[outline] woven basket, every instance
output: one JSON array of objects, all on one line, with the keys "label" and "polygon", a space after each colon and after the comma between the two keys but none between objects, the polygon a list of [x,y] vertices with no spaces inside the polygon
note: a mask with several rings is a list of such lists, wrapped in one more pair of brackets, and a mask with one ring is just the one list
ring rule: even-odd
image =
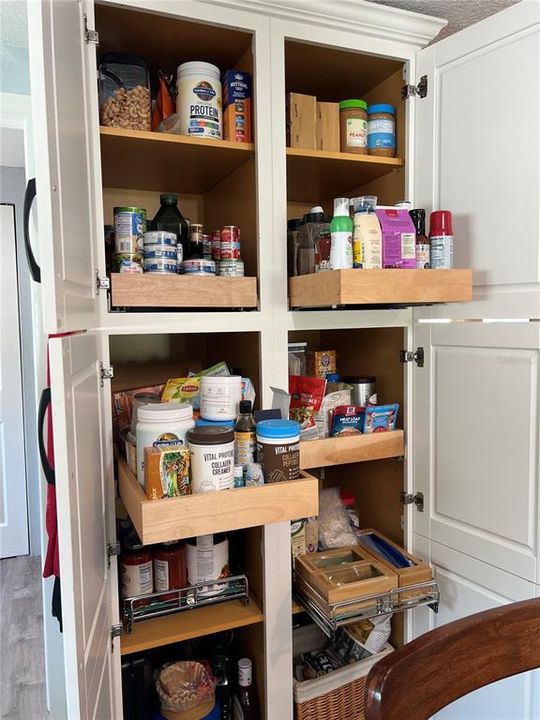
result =
[{"label": "woven basket", "polygon": [[[315,679],[302,682],[293,679],[294,692],[295,720],[364,720],[364,697],[366,678],[371,668],[379,659],[393,650],[388,643],[384,650],[378,654]],[[327,640],[323,633],[315,626],[307,626],[294,631],[294,654],[321,648]]]}]

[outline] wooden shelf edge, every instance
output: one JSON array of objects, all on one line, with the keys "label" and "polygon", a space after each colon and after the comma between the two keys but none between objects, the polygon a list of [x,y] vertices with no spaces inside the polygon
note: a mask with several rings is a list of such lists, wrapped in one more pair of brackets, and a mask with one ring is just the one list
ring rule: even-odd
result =
[{"label": "wooden shelf edge", "polygon": [[264,620],[263,612],[255,600],[251,596],[249,604],[245,605],[242,600],[232,600],[214,605],[188,610],[158,618],[146,620],[135,624],[132,633],[121,636],[121,654],[126,655],[156,647],[183,641],[232,629],[260,623]]},{"label": "wooden shelf edge", "polygon": [[299,613],[305,612],[305,608],[301,605],[293,598],[292,603],[292,615],[301,614]]},{"label": "wooden shelf edge", "polygon": [[304,472],[300,479],[288,482],[266,484],[262,486],[199,494],[153,501],[148,500],[137,480],[123,459],[118,457],[118,482],[120,495],[142,543],[149,544],[269,524],[318,515],[318,479]]},{"label": "wooden shelf edge", "polygon": [[288,147],[286,150],[286,157],[315,159],[336,161],[349,162],[356,162],[365,164],[395,167],[402,167],[405,161],[401,158],[391,158],[340,152],[326,151],[314,149],[300,148],[292,148]]},{"label": "wooden shelf edge", "polygon": [[230,150],[248,154],[254,153],[256,146],[252,143],[243,143],[224,140],[215,140],[210,138],[202,139],[178,134],[149,131],[132,130],[112,127],[100,126],[100,135],[106,137],[124,139],[144,140],[150,142],[166,142],[178,145],[192,146],[211,147],[221,150]]},{"label": "wooden shelf edge", "polygon": [[300,465],[303,470],[357,462],[370,461],[403,456],[405,451],[403,429],[394,431],[343,437],[336,437],[310,441],[304,441],[300,443]]}]

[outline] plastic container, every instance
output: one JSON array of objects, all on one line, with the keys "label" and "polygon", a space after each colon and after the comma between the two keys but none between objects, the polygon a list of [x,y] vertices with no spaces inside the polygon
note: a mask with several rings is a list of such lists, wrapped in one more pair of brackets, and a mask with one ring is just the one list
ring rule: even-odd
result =
[{"label": "plastic container", "polygon": [[158,231],[165,231],[176,235],[176,243],[181,244],[183,252],[183,257],[188,257],[188,224],[178,208],[178,200],[177,195],[166,193],[160,195],[160,208],[151,222],[151,229],[153,232]]},{"label": "plastic container", "polygon": [[177,87],[176,110],[179,117],[180,130],[181,134],[205,138],[222,139],[222,88],[219,68],[213,64],[197,61],[180,64],[177,69]]},{"label": "plastic container", "polygon": [[294,480],[298,478],[300,473],[299,456],[300,426],[298,422],[291,420],[270,419],[259,422],[256,427],[257,455],[258,462],[262,464],[266,483]]},{"label": "plastic container", "polygon": [[148,68],[144,59],[138,56],[124,53],[111,52],[104,55],[101,59],[99,67],[99,90],[100,122],[102,126],[149,131],[151,107],[150,100],[150,88]]},{"label": "plastic container", "polygon": [[453,268],[453,237],[452,216],[450,211],[444,210],[439,210],[430,213],[430,264],[432,269],[449,269]]},{"label": "plastic container", "polygon": [[226,420],[236,420],[239,410],[239,404],[242,399],[242,380],[241,376],[232,375],[230,376],[202,376],[200,386],[200,409],[201,415],[204,419],[217,421]]},{"label": "plastic container", "polygon": [[188,404],[172,402],[164,403],[143,405],[138,410],[136,431],[137,447],[137,480],[144,488],[144,448],[150,446],[163,447],[170,445],[185,444],[186,433],[194,427],[192,406]]},{"label": "plastic container", "polygon": [[306,376],[306,358],[307,342],[299,342],[297,343],[288,343],[288,375],[293,375]]},{"label": "plastic container", "polygon": [[[230,576],[229,561],[229,543],[225,533],[205,535],[188,539],[186,543],[186,552],[188,584],[191,585],[224,578]],[[208,597],[220,594],[227,590],[227,582],[216,585],[210,584],[199,591],[199,595]]]},{"label": "plastic container", "polygon": [[234,428],[235,420],[214,421],[208,420],[200,417],[195,420],[195,427],[226,427],[232,429]]},{"label": "plastic container", "polygon": [[299,232],[304,220],[300,218],[296,218],[287,221],[287,251],[288,273],[288,277],[294,277],[299,275],[298,266],[298,258],[300,243]]},{"label": "plastic container", "polygon": [[341,152],[363,154],[367,154],[367,139],[368,125],[367,104],[364,100],[356,99],[347,99],[339,103],[340,119],[340,144]]},{"label": "plastic container", "polygon": [[136,437],[136,431],[138,410],[142,406],[150,404],[160,404],[160,396],[158,393],[142,392],[134,394],[133,399],[131,419],[131,432],[134,438]]},{"label": "plastic container", "polygon": [[368,131],[367,140],[368,154],[371,155],[385,157],[396,157],[395,107],[389,104],[376,104],[368,107]]},{"label": "plastic container", "polygon": [[[298,240],[299,245],[298,248],[297,265],[298,275],[312,274],[319,270],[327,269],[329,257],[330,243],[330,231],[329,220],[321,206],[316,206],[308,213],[303,216],[303,222],[299,229]],[[323,252],[323,260],[318,260],[319,254],[319,244],[326,242],[328,252]]]},{"label": "plastic container", "polygon": [[375,209],[377,202],[377,196],[361,196],[351,200],[354,214],[353,223],[353,268],[380,269],[382,265],[382,234],[379,221],[375,213]]},{"label": "plastic container", "polygon": [[331,245],[330,258],[330,267],[332,270],[341,269],[349,269],[353,267],[352,233],[353,229],[353,222],[350,217],[349,208],[349,198],[336,198],[334,201],[334,216],[330,224]]},{"label": "plastic container", "polygon": [[187,434],[187,442],[189,446],[191,458],[191,487],[194,494],[232,489],[234,485],[234,431],[225,427],[202,426],[191,430]]}]

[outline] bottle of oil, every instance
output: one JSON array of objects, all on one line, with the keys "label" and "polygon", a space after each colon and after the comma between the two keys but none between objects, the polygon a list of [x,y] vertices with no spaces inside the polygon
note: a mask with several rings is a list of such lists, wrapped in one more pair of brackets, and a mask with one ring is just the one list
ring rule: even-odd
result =
[{"label": "bottle of oil", "polygon": [[152,221],[151,225],[151,229],[156,231],[161,230],[177,234],[177,244],[182,246],[184,260],[189,257],[188,238],[188,226],[178,207],[178,200],[176,194],[160,194],[160,207]]},{"label": "bottle of oil", "polygon": [[250,463],[254,462],[256,435],[256,425],[252,413],[252,405],[250,400],[242,400],[239,404],[239,414],[234,429],[235,451],[235,465],[240,465],[244,466]]},{"label": "bottle of oil", "polygon": [[238,685],[233,704],[233,720],[259,720],[260,716],[258,700],[252,677],[252,661],[248,658],[243,658],[238,661]]}]

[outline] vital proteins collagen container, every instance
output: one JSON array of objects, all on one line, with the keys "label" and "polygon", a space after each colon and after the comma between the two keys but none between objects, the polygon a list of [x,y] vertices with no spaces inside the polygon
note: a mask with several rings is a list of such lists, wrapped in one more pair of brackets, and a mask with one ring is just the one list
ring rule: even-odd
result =
[{"label": "vital proteins collagen container", "polygon": [[144,488],[144,449],[151,446],[162,447],[186,443],[186,433],[194,427],[193,410],[191,405],[174,402],[144,405],[138,408],[136,432],[137,450],[137,480]]},{"label": "vital proteins collagen container", "polygon": [[177,90],[176,109],[180,119],[180,130],[181,134],[204,138],[222,139],[222,88],[219,68],[212,64],[204,62],[195,61],[181,64],[177,70]]},{"label": "vital proteins collagen container", "polygon": [[239,410],[239,404],[242,398],[242,378],[239,376],[202,376],[200,386],[200,407],[201,417],[207,420],[217,421],[228,420],[236,420]]}]

